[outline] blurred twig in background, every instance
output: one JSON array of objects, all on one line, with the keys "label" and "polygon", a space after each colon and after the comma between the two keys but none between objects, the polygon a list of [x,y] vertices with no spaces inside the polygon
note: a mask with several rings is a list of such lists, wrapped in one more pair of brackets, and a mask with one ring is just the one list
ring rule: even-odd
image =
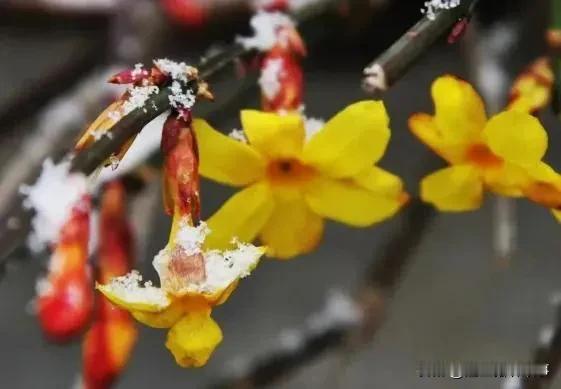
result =
[{"label": "blurred twig in background", "polygon": [[240,376],[224,380],[211,386],[212,389],[241,389],[260,388],[280,381],[327,352],[336,350],[351,351],[363,346],[373,338],[384,321],[388,304],[400,281],[413,258],[413,252],[427,232],[436,213],[432,208],[415,199],[401,214],[402,223],[375,254],[362,283],[359,287],[354,299],[354,304],[358,310],[360,319],[355,324],[351,321],[336,320],[317,331],[301,330],[305,337],[299,341],[296,347],[278,349],[259,359],[255,360],[252,366]]}]

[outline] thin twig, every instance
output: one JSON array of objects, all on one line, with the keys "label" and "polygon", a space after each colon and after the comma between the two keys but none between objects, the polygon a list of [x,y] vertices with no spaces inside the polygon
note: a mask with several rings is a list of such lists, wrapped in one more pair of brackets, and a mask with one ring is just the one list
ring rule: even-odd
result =
[{"label": "thin twig", "polygon": [[432,19],[425,16],[410,29],[388,49],[372,62],[364,70],[363,87],[368,93],[384,92],[405,74],[410,67],[425,54],[432,45],[443,35],[449,33],[456,23],[463,18],[469,19],[478,0],[463,0],[457,7],[447,10],[441,10]]},{"label": "thin twig", "polygon": [[337,323],[318,332],[312,332],[295,348],[275,351],[256,361],[253,365],[243,376],[225,380],[209,387],[213,389],[248,389],[262,387],[280,381],[329,351],[353,348],[364,344],[374,337],[384,320],[386,307],[389,300],[398,286],[401,278],[413,258],[413,252],[427,232],[435,213],[434,209],[417,200],[404,210],[402,217],[403,223],[395,234],[391,236],[382,248],[374,254],[374,258],[359,289],[355,299],[356,306],[360,309],[362,320],[355,326]]}]

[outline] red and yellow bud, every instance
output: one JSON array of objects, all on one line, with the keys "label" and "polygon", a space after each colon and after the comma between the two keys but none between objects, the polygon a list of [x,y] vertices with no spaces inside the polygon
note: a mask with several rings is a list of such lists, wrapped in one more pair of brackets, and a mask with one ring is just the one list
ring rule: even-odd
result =
[{"label": "red and yellow bud", "polygon": [[554,78],[553,72],[549,60],[544,57],[537,60],[528,67],[515,81],[510,92],[510,102],[507,109],[512,110],[516,110],[533,114],[547,106],[551,100]]},{"label": "red and yellow bud", "polygon": [[260,82],[262,90],[262,104],[263,110],[272,112],[285,111],[294,111],[299,110],[302,105],[303,99],[303,74],[299,58],[306,55],[306,48],[302,39],[297,30],[293,27],[284,27],[278,30],[278,42],[264,57],[261,67],[261,75]]},{"label": "red and yellow bud", "polygon": [[180,216],[185,215],[190,216],[191,220],[195,223],[199,220],[200,208],[199,192],[200,188],[198,170],[198,153],[195,135],[191,127],[191,122],[182,120],[172,113],[165,122],[162,135],[161,150],[164,156],[164,206],[167,214]]},{"label": "red and yellow bud", "polygon": [[88,263],[89,222],[90,200],[87,196],[73,209],[70,217],[63,227],[50,259],[48,276],[40,282],[40,288],[37,302],[38,316],[43,332],[49,339],[59,342],[68,341],[81,333],[89,322],[93,308],[94,295],[90,269]]},{"label": "red and yellow bud", "polygon": [[[126,366],[137,338],[137,330],[132,317],[128,312],[116,307],[106,299],[99,296],[97,303],[95,321],[85,337],[83,345],[84,377],[84,383],[85,389],[108,389]],[[101,206],[99,259],[97,280],[101,283],[108,283],[112,278],[127,274],[133,267],[132,233],[126,217],[126,202],[124,186],[117,181],[107,184],[104,190]]]}]

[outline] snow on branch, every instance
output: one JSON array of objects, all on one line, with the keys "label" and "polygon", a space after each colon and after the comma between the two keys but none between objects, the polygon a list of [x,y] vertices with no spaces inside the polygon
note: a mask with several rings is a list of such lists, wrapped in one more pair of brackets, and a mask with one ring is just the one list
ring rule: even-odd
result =
[{"label": "snow on branch", "polygon": [[[471,15],[478,0],[463,0],[457,4],[453,1],[434,0],[425,2],[428,9],[425,16],[390,47],[364,69],[363,87],[368,93],[384,92],[405,74],[414,63],[421,58],[436,41],[442,36],[450,33],[453,27],[468,20]],[[439,11],[434,13],[434,9]]]}]

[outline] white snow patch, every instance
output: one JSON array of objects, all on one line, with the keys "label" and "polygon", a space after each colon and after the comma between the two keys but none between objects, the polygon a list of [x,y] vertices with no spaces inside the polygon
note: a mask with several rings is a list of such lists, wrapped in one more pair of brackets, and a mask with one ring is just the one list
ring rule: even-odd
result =
[{"label": "white snow patch", "polygon": [[234,129],[227,135],[230,137],[234,139],[243,143],[249,143],[248,139],[247,138],[243,129]]},{"label": "white snow patch", "polygon": [[283,66],[284,64],[282,59],[272,59],[267,61],[262,69],[260,77],[258,81],[261,88],[262,93],[268,100],[272,100],[278,95],[281,90],[281,83],[280,79],[283,72]]},{"label": "white snow patch", "polygon": [[58,239],[59,233],[64,224],[68,220],[74,207],[79,205],[87,191],[87,181],[85,175],[69,172],[71,162],[67,161],[55,165],[50,158],[44,161],[40,176],[32,186],[24,185],[20,186],[20,192],[25,196],[24,207],[35,210],[35,214],[31,222],[33,230],[30,237],[30,243],[32,250],[41,250],[47,244],[55,243]]},{"label": "white snow patch", "polygon": [[321,130],[322,130],[325,125],[325,121],[322,119],[310,117],[306,117],[305,120],[305,141],[307,142],[316,134]]},{"label": "white snow patch", "polygon": [[148,100],[151,95],[159,92],[159,86],[149,85],[151,86],[137,86],[129,87],[128,92],[130,95],[128,99],[123,103],[122,110],[123,110],[122,115],[126,115],[136,109],[145,108],[146,101]]},{"label": "white snow patch", "polygon": [[197,69],[195,67],[188,65],[184,62],[176,62],[165,58],[163,59],[158,59],[154,61],[155,66],[162,72],[170,77],[174,80],[178,80],[186,83],[197,73]]},{"label": "white snow patch", "polygon": [[442,10],[446,10],[454,8],[460,5],[461,1],[459,0],[431,0],[429,1],[425,1],[424,8],[421,8],[421,12],[425,14],[430,20],[434,20],[437,13]]},{"label": "white snow patch", "polygon": [[279,37],[278,30],[285,27],[295,27],[296,23],[287,15],[279,12],[266,12],[260,11],[253,16],[250,22],[251,27],[254,31],[254,35],[250,37],[236,37],[236,42],[240,44],[247,49],[256,49],[260,51],[269,51],[278,41]]},{"label": "white snow patch", "polygon": [[197,227],[191,226],[187,224],[182,225],[177,233],[176,240],[176,244],[180,245],[185,251],[187,255],[192,255],[197,254],[202,252],[202,246],[210,230],[205,222],[201,222]]},{"label": "white snow patch", "polygon": [[171,87],[170,85],[171,94],[169,97],[169,101],[171,106],[177,109],[185,108],[189,109],[192,108],[196,101],[196,97],[191,89],[185,88],[186,92],[184,92],[184,89],[179,81],[173,81]]},{"label": "white snow patch", "polygon": [[114,296],[119,299],[129,304],[146,304],[155,305],[163,309],[170,305],[170,301],[165,291],[152,285],[153,284],[149,281],[142,283],[143,279],[141,275],[137,270],[133,270],[129,274],[122,276],[113,278],[109,284],[105,285],[98,285],[98,288],[102,291]]},{"label": "white snow patch", "polygon": [[308,320],[308,327],[312,333],[317,333],[325,331],[326,329],[341,326],[349,326],[354,325],[362,320],[362,313],[360,309],[352,299],[346,294],[341,291],[334,290],[329,292],[325,306],[323,310],[312,315]]},{"label": "white snow patch", "polygon": [[131,74],[133,77],[140,76],[142,73],[144,69],[143,70],[144,65],[141,63],[137,63],[139,64],[136,64],[134,69],[131,73]]}]

